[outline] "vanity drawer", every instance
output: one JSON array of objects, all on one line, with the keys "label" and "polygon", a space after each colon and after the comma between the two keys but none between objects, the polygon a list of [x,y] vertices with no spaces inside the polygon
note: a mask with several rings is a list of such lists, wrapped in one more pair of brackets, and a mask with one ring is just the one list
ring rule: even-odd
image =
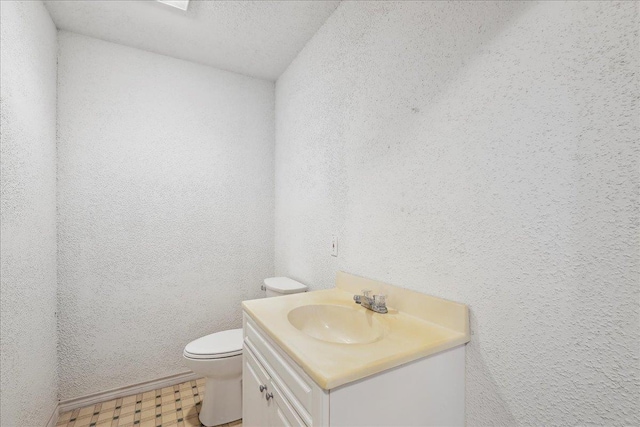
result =
[{"label": "vanity drawer", "polygon": [[312,397],[312,387],[310,383],[298,373],[292,365],[295,362],[290,362],[284,358],[288,357],[277,351],[251,319],[247,317],[244,330],[245,340],[263,363],[267,371],[279,388],[284,396],[289,400],[291,404],[306,424],[311,425]]}]

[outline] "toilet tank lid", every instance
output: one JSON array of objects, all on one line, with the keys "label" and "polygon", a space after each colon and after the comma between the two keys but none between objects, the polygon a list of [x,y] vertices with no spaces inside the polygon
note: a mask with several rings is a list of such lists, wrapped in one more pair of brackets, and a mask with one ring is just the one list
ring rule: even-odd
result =
[{"label": "toilet tank lid", "polygon": [[267,289],[280,293],[284,294],[288,294],[300,292],[303,292],[307,290],[307,286],[290,278],[286,277],[275,277],[264,279],[264,283]]}]

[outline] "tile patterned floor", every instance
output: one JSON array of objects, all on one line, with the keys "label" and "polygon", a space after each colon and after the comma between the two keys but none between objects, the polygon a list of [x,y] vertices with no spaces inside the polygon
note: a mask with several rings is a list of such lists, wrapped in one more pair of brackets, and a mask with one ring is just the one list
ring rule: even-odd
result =
[{"label": "tile patterned floor", "polygon": [[[204,378],[176,385],[96,404],[60,414],[56,427],[183,427],[202,426],[198,418],[201,405],[201,398],[204,392]],[[241,420],[228,424],[223,424],[222,427],[242,427]]]}]

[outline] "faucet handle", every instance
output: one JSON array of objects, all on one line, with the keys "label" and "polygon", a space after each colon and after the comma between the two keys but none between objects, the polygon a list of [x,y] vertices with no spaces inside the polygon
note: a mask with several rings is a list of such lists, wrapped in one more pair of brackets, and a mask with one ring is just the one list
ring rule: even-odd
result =
[{"label": "faucet handle", "polygon": [[371,293],[372,291],[368,289],[364,289],[363,291],[362,289],[362,295],[367,298],[371,298]]},{"label": "faucet handle", "polygon": [[380,295],[374,295],[373,298],[372,307],[373,311],[374,311],[378,313],[383,313],[383,314],[388,312],[388,310],[386,306],[386,295],[382,294],[378,294]]},{"label": "faucet handle", "polygon": [[384,294],[380,294],[376,295],[373,295],[374,305],[378,307],[381,307],[386,306],[386,295]]}]

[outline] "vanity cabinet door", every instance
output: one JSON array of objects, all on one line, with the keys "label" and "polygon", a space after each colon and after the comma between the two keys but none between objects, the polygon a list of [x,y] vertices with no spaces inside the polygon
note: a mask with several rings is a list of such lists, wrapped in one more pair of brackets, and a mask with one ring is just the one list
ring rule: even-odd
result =
[{"label": "vanity cabinet door", "polygon": [[249,348],[245,347],[243,353],[243,425],[250,427],[307,427],[291,407],[263,367]]},{"label": "vanity cabinet door", "polygon": [[284,397],[276,385],[272,381],[270,391],[273,397],[269,398],[269,427],[306,427],[306,425]]},{"label": "vanity cabinet door", "polygon": [[270,409],[266,397],[270,383],[270,379],[268,375],[262,368],[249,348],[245,346],[243,352],[243,379],[242,383],[243,391],[243,425],[250,427],[265,427],[269,425],[270,421]]}]

